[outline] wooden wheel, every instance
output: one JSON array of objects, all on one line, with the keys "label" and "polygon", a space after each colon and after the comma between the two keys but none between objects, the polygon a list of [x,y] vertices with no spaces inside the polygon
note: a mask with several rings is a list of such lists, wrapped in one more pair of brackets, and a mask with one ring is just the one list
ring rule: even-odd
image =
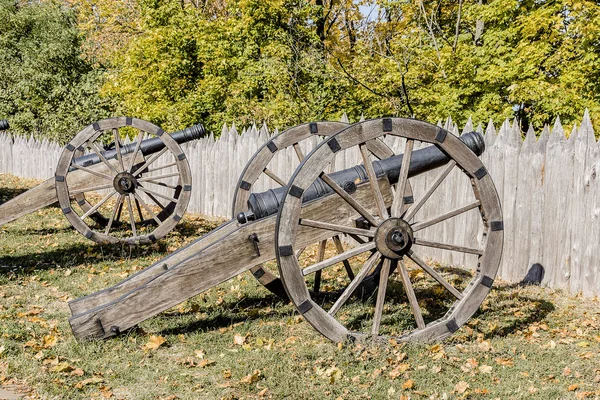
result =
[{"label": "wooden wheel", "polygon": [[[492,180],[479,159],[459,138],[431,124],[410,119],[390,118],[367,121],[352,125],[321,143],[304,161],[291,178],[279,211],[276,228],[276,250],[279,268],[285,290],[300,312],[321,333],[333,341],[393,336],[403,340],[430,341],[443,339],[453,333],[471,317],[488,293],[495,277],[501,257],[503,240],[503,227],[500,203]],[[298,233],[308,228],[329,229],[337,233],[352,232],[360,237],[374,239],[344,252],[329,262],[319,261],[303,269],[295,256]],[[353,148],[361,153],[369,182],[371,204],[360,204],[324,173],[336,152]],[[354,214],[336,225],[302,219],[302,194],[318,177],[328,184],[343,203],[348,204],[354,209]],[[429,186],[415,196],[414,203],[407,207],[403,189],[413,179],[408,174],[418,160],[411,158],[415,145],[424,146],[433,144],[449,157],[449,161],[433,171],[436,175]],[[445,272],[426,263],[424,253],[427,247],[466,253],[478,258],[478,269],[461,284],[448,282]],[[427,237],[428,228],[464,213],[475,219],[482,232],[481,245],[442,243]],[[402,138],[405,142],[400,172],[391,179],[388,175],[376,176],[367,143],[384,135],[392,135]],[[433,204],[436,215],[432,218],[423,218],[419,211],[433,199],[433,194],[452,170],[471,183],[473,200],[461,207],[453,209],[442,203]],[[340,286],[335,297],[328,299],[316,298],[309,288],[317,278],[313,276],[340,261],[352,261],[356,269],[352,282]],[[363,280],[378,265],[380,265],[377,295],[357,302],[353,297]],[[356,220],[361,217],[371,222],[370,227],[357,228]],[[386,186],[374,183],[386,183],[389,189],[388,177],[396,189],[385,191]]]},{"label": "wooden wheel", "polygon": [[[265,176],[268,182],[272,182],[274,187],[281,187],[286,185],[289,175],[280,177],[275,174],[270,166],[275,160],[276,156],[282,152],[288,152],[287,156],[297,159],[288,161],[292,165],[301,163],[308,152],[324,137],[328,137],[347,127],[348,124],[340,122],[323,121],[303,124],[287,130],[274,137],[260,147],[246,165],[240,177],[234,193],[232,212],[234,218],[248,210],[248,200],[256,188],[258,180]],[[262,264],[251,269],[253,276],[264,286],[273,293],[283,298],[288,298],[277,272]],[[378,141],[370,144],[374,153],[380,158],[386,158],[393,154],[390,148],[382,142]],[[324,240],[316,244],[318,256],[321,261],[325,259],[325,250],[328,243]],[[343,252],[343,244],[338,236],[333,236],[329,244],[330,248],[334,245],[337,252]],[[320,292],[320,283],[318,280],[313,287],[315,292]],[[412,194],[410,184],[407,189],[407,195]],[[347,264],[346,269],[351,277],[352,271]],[[329,167],[329,172],[336,171],[333,165]],[[298,259],[302,255],[303,251],[299,251],[297,255]],[[256,189],[261,192],[265,187]]]},{"label": "wooden wheel", "polygon": [[[136,118],[118,117],[100,121],[85,128],[66,146],[59,160],[55,176],[57,197],[61,208],[69,222],[83,235],[98,243],[151,243],[169,233],[182,217],[189,202],[191,191],[191,171],[185,155],[177,142],[156,125]],[[149,153],[142,144],[145,135],[156,137],[160,148]],[[121,139],[123,130],[138,135],[134,143],[124,146]],[[114,155],[104,150],[104,143],[114,142]],[[87,153],[94,159],[81,162],[81,155]]]}]

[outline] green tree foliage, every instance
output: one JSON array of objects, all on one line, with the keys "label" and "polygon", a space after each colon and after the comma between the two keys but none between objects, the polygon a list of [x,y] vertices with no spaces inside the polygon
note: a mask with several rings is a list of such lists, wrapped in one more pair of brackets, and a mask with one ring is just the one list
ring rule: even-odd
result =
[{"label": "green tree foliage", "polygon": [[600,6],[591,1],[503,0],[471,2],[463,1],[420,1],[412,2],[385,0],[379,2],[380,16],[371,24],[374,34],[362,36],[361,49],[347,74],[372,90],[364,102],[369,116],[391,113],[436,121],[450,115],[463,122],[471,115],[478,120],[495,119],[516,116],[527,126],[530,122],[538,129],[560,115],[563,121],[569,123],[580,119],[585,108],[590,108],[592,115],[600,115],[600,89],[598,77],[600,69]]},{"label": "green tree foliage", "polygon": [[177,129],[201,121],[217,132],[224,121],[248,123],[254,120],[282,126],[326,118],[339,118],[345,95],[352,87],[332,69],[323,48],[323,40],[317,34],[312,22],[322,10],[300,0],[241,0],[201,7],[196,4],[170,0],[141,1],[143,34],[132,39],[126,52],[116,55],[114,62],[118,66],[111,75],[103,93],[107,96],[117,98],[123,112],[146,118],[163,125],[167,129]]},{"label": "green tree foliage", "polygon": [[103,70],[92,68],[92,64],[81,57],[81,48],[82,38],[77,29],[73,12],[67,8],[50,3],[22,2],[11,0],[0,0],[0,116],[9,117],[12,131],[17,133],[41,135],[60,142],[65,142],[84,126],[111,113],[106,101],[99,98],[98,91],[102,83]]},{"label": "green tree foliage", "polygon": [[[8,116],[19,131],[49,132],[59,136],[106,114],[109,104],[116,104],[111,114],[126,114],[150,120],[172,131],[201,121],[216,133],[223,122],[247,124],[256,121],[282,128],[310,120],[336,119],[345,111],[353,121],[362,116],[408,116],[433,121],[451,116],[462,124],[470,116],[479,121],[517,116],[525,129],[531,124],[538,129],[558,116],[567,124],[579,120],[588,107],[600,133],[600,5],[588,0],[196,0],[42,0],[63,2],[63,8],[51,3],[18,3],[1,0],[0,23],[8,29],[0,31],[0,75],[0,115]],[[359,10],[359,6],[372,7],[369,17]]]}]

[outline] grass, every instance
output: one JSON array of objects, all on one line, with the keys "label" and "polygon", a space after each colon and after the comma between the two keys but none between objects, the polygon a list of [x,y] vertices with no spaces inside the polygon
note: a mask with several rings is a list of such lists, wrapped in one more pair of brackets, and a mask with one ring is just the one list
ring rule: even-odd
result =
[{"label": "grass", "polygon": [[[77,343],[70,332],[68,300],[108,287],[218,226],[218,222],[187,215],[173,233],[156,245],[140,248],[95,245],[74,231],[57,208],[48,207],[0,228],[0,382],[6,387],[21,387],[33,398],[54,399],[252,399],[273,398],[306,399],[535,398],[539,399],[600,398],[600,310],[598,300],[578,298],[540,287],[521,287],[498,282],[475,317],[446,342],[439,344],[405,344],[392,342],[382,345],[331,343],[314,331],[297,313],[293,307],[270,294],[247,273],[210,290],[142,324],[125,335],[106,341]],[[0,204],[36,182],[0,175]],[[408,322],[401,312],[394,315],[399,326]],[[351,305],[356,313],[366,302]]]}]

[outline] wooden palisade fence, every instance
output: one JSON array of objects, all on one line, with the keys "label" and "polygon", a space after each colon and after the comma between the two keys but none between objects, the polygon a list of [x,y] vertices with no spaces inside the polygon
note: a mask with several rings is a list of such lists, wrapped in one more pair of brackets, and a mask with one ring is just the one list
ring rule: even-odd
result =
[{"label": "wooden palisade fence", "polygon": [[[538,135],[531,129],[523,136],[517,124],[506,121],[497,130],[491,120],[484,132],[481,125],[474,129],[485,133],[486,150],[482,157],[496,185],[503,207],[505,232],[504,253],[499,276],[511,282],[519,282],[534,264],[540,264],[545,272],[542,285],[588,296],[600,296],[600,147],[596,140],[587,110],[580,123],[567,136],[558,118],[552,129],[546,128]],[[188,211],[215,217],[231,217],[231,199],[241,171],[254,152],[272,135],[264,124],[260,129],[253,125],[239,134],[234,124],[230,129],[224,124],[220,137],[210,136],[182,146],[188,157],[193,172],[193,192]],[[51,142],[0,134],[0,172],[29,178],[46,179],[53,175],[61,150],[60,146]],[[428,238],[460,245],[472,245],[482,240],[480,227],[470,223],[475,220],[465,213],[443,223],[427,228]],[[470,183],[462,174],[453,172],[434,193],[454,208],[467,204]],[[476,256],[460,253],[441,252],[429,248],[425,251],[432,258],[444,263],[476,268]],[[280,152],[268,168],[287,181],[299,163],[294,153]],[[340,154],[336,159],[336,170],[362,163],[358,154]],[[413,187],[416,196],[423,192],[435,174],[428,173],[414,180]],[[461,132],[449,118],[443,126],[457,135],[474,130],[470,119]],[[438,215],[439,211],[428,206],[417,215],[426,218]],[[261,177],[256,189],[260,191],[277,186]],[[398,153],[402,152],[404,144],[398,140],[387,143]],[[302,143],[305,154],[321,140],[315,136],[311,143]]]}]

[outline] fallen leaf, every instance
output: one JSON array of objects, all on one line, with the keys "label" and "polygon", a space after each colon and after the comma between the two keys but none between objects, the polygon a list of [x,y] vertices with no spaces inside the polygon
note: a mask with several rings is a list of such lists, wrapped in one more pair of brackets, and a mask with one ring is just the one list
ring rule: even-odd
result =
[{"label": "fallen leaf", "polygon": [[259,370],[254,370],[253,373],[250,374],[246,376],[240,380],[240,383],[251,384],[256,382],[260,379],[261,371]]},{"label": "fallen leaf", "polygon": [[402,388],[405,389],[409,389],[413,388],[414,384],[414,381],[411,379],[410,379],[403,383]]},{"label": "fallen leaf", "polygon": [[203,359],[205,355],[204,351],[200,350],[195,350],[194,353],[199,359]]},{"label": "fallen leaf", "polygon": [[578,388],[578,384],[572,384],[568,386],[568,391],[574,391]]},{"label": "fallen leaf", "polygon": [[71,373],[71,375],[76,376],[82,376],[84,375],[84,371],[80,368],[75,368]]},{"label": "fallen leaf", "polygon": [[73,371],[75,368],[70,365],[66,362],[60,362],[50,368],[50,372],[68,373],[69,372]]},{"label": "fallen leaf", "polygon": [[230,370],[224,370],[223,372],[223,376],[226,380],[227,379],[231,378],[232,374]]},{"label": "fallen leaf", "polygon": [[479,371],[482,373],[486,374],[490,374],[492,371],[492,367],[487,365],[481,364],[483,365],[479,366]]},{"label": "fallen leaf", "polygon": [[246,340],[246,336],[243,336],[239,334],[235,334],[234,337],[234,344],[238,345],[242,345],[244,344]]},{"label": "fallen leaf", "polygon": [[57,336],[56,335],[48,334],[50,335],[45,335],[43,339],[43,347],[45,348],[49,348],[53,347],[57,344],[58,340]]},{"label": "fallen leaf", "polygon": [[145,351],[155,350],[157,349],[166,342],[166,341],[165,337],[152,335],[147,343],[142,346],[142,349],[147,350]]},{"label": "fallen leaf", "polygon": [[496,357],[495,362],[500,365],[509,367],[514,365],[514,362],[512,358],[497,358]]},{"label": "fallen leaf", "polygon": [[469,384],[468,383],[464,381],[461,381],[457,383],[454,388],[454,392],[461,394],[462,394],[469,388]]},{"label": "fallen leaf", "polygon": [[92,377],[87,379],[86,379],[75,384],[75,388],[80,389],[87,385],[92,384],[102,383],[103,381],[103,379],[98,377]]},{"label": "fallen leaf", "polygon": [[259,392],[258,395],[258,396],[263,397],[267,394],[268,390],[268,388],[265,388]]},{"label": "fallen leaf", "polygon": [[203,368],[211,365],[216,363],[216,361],[214,360],[202,359],[198,364],[199,367]]}]

